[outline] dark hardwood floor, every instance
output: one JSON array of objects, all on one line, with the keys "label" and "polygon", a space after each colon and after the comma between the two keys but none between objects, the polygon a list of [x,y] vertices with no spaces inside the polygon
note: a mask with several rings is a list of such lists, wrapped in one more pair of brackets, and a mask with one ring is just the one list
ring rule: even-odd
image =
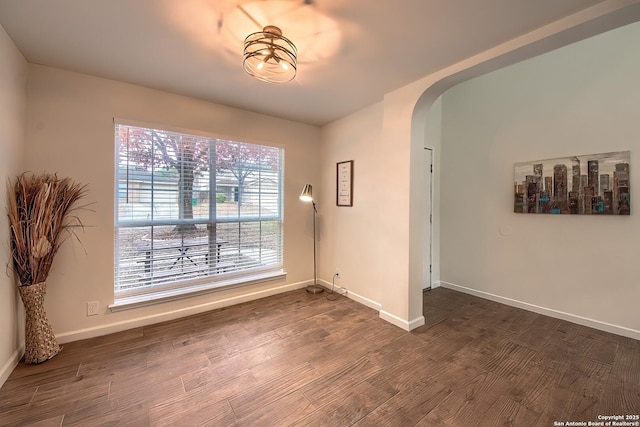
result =
[{"label": "dark hardwood floor", "polygon": [[598,421],[598,415],[634,415],[640,413],[640,342],[440,288],[424,293],[425,326],[408,333],[378,318],[376,312],[343,297],[334,302],[321,295],[310,295],[301,290],[174,321],[64,345],[63,353],[38,366],[19,365],[0,390],[0,425],[22,426],[121,425],[141,426],[152,425],[272,426],[295,425],[332,426],[553,426],[555,421]]}]

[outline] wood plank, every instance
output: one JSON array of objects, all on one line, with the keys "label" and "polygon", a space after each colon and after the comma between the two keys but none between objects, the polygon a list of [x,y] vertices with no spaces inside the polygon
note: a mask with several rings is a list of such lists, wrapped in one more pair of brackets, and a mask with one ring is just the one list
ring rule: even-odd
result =
[{"label": "wood plank", "polygon": [[609,375],[606,381],[603,393],[598,407],[602,409],[603,413],[614,414],[636,415],[640,414],[640,382],[628,381],[622,380],[615,375]]},{"label": "wood plank", "polygon": [[262,362],[272,360],[263,348],[256,348],[245,352],[239,353],[225,359],[219,359],[211,363],[210,365],[198,370],[188,372],[182,375],[182,381],[186,392],[203,386],[214,385],[239,376],[249,373],[249,370]]},{"label": "wood plank", "polygon": [[64,415],[63,426],[94,426],[117,425],[130,426],[134,427],[147,425],[149,417],[148,405],[141,403],[128,406],[121,406],[111,401],[106,402],[101,402],[69,412]]},{"label": "wood plank", "polygon": [[383,369],[380,366],[372,362],[370,358],[365,356],[352,363],[345,362],[345,366],[334,373],[323,375],[301,388],[301,391],[313,402],[321,402],[334,399],[351,389],[358,384],[366,380]]},{"label": "wood plank", "polygon": [[508,394],[511,387],[512,387],[510,382],[491,372],[486,372],[479,375],[467,386],[458,390],[454,390],[446,399],[439,404],[423,418],[419,421],[420,425],[456,425],[460,426],[475,425],[481,418],[486,417],[486,413],[501,396]]},{"label": "wood plank", "polygon": [[136,405],[141,403],[148,404],[152,404],[175,397],[183,396],[185,392],[182,381],[180,377],[175,377],[167,379],[164,375],[153,375],[157,371],[151,370],[140,371],[137,375],[124,378],[115,379],[109,383],[109,400],[113,402],[118,407],[127,407]]},{"label": "wood plank", "polygon": [[593,397],[597,400],[601,397],[604,391],[605,385],[611,370],[611,366],[586,357],[574,357],[569,364],[567,369],[560,379],[558,386],[576,392],[585,396]]},{"label": "wood plank", "polygon": [[621,337],[619,340],[620,344],[612,365],[611,373],[619,379],[635,384],[640,384],[640,356],[640,341],[633,340]]},{"label": "wood plank", "polygon": [[419,421],[452,393],[452,390],[434,381],[416,381],[412,387],[399,391],[399,392],[356,423],[357,426],[369,426],[373,427],[382,426],[404,426],[413,425]]},{"label": "wood plank", "polygon": [[55,417],[54,417],[43,420],[26,425],[24,426],[33,427],[59,427],[63,425],[64,416],[57,416]]},{"label": "wood plank", "polygon": [[167,379],[178,377],[197,370],[205,368],[211,365],[208,356],[204,353],[202,347],[198,350],[189,347],[171,350],[161,354],[154,354],[150,355],[146,358],[147,366],[145,368],[156,373],[156,377],[160,376]]},{"label": "wood plank", "polygon": [[371,385],[365,381],[355,386],[348,392],[328,402],[311,402],[319,408],[309,415],[293,423],[292,426],[317,426],[321,427],[330,426],[347,426],[355,423],[370,413],[389,399],[392,395]]},{"label": "wood plank", "polygon": [[496,401],[487,411],[477,424],[478,427],[511,426],[525,427],[534,426],[541,415],[514,401],[505,396],[500,396]]},{"label": "wood plank", "polygon": [[236,397],[248,390],[254,389],[260,385],[250,372],[244,372],[242,374],[216,382],[201,386],[188,391],[185,395],[181,394],[176,395],[173,399],[181,399],[186,396],[191,398],[193,396],[204,401],[215,402]]},{"label": "wood plank", "polygon": [[35,365],[36,369],[28,375],[26,374],[28,366],[20,364],[15,370],[20,370],[20,374],[15,377],[11,374],[0,390],[0,400],[2,400],[2,396],[10,396],[17,391],[27,388],[34,388],[46,385],[52,383],[59,383],[59,381],[75,378],[81,363],[73,364],[60,367],[52,365],[48,365],[48,371],[41,368],[45,364]]},{"label": "wood plank", "polygon": [[317,343],[313,343],[306,346],[298,348],[290,353],[271,358],[251,367],[250,371],[254,377],[258,382],[263,383],[284,375],[302,365],[309,364],[317,370],[310,361],[315,357],[323,357],[328,353],[321,347]]},{"label": "wood plank", "polygon": [[[273,357],[280,355],[284,355],[298,348],[314,343],[321,343],[325,341],[323,340],[331,334],[321,327],[310,325],[310,327],[304,331],[298,334],[292,334],[283,339],[277,340],[264,346],[267,352]],[[277,330],[276,333],[280,333]]]},{"label": "wood plank", "polygon": [[87,379],[80,377],[74,377],[69,379],[64,379],[38,387],[29,405],[20,412],[14,412],[10,414],[12,422],[8,425],[27,425],[31,423],[42,422],[52,418],[54,419],[67,413],[107,401],[108,397],[109,384],[106,380]]},{"label": "wood plank", "polygon": [[160,403],[153,406],[149,409],[149,424],[155,426],[184,426],[207,425],[229,425],[235,422],[236,418],[230,405],[227,400],[213,401],[200,393],[183,396]]},{"label": "wood plank", "polygon": [[543,348],[552,336],[552,332],[556,330],[561,323],[561,320],[541,315],[537,315],[531,324],[533,327],[522,328],[516,340],[520,344],[528,347],[534,350],[539,350]]},{"label": "wood plank", "polygon": [[509,393],[509,397],[516,402],[521,404],[539,414],[543,413],[547,407],[552,396],[551,392],[558,384],[561,378],[562,372],[557,370],[550,366],[530,361],[522,373],[516,377],[513,381],[514,386]]},{"label": "wood plank", "polygon": [[547,414],[545,418],[560,421],[572,420],[576,421],[597,421],[597,415],[601,413],[599,402],[597,398],[582,395],[581,393],[575,392],[561,387],[557,387],[549,391],[549,398],[547,406],[543,415]]},{"label": "wood plank", "polygon": [[240,419],[235,423],[230,425],[241,427],[242,426],[286,426],[315,411],[315,407],[305,395],[300,391],[296,391],[287,395],[276,401],[266,405],[252,412],[248,415]]},{"label": "wood plank", "polygon": [[524,346],[511,342],[507,342],[502,346],[500,346],[486,365],[486,369],[503,377],[512,380],[519,376],[523,371],[529,362],[534,357],[536,352]]},{"label": "wood plank", "polygon": [[276,401],[290,393],[303,387],[319,376],[318,372],[309,364],[304,364],[293,369],[281,376],[258,386],[245,391],[234,397],[229,399],[232,408],[238,418],[242,418],[247,416],[252,412],[264,406]]},{"label": "wood plank", "polygon": [[462,364],[446,361],[436,362],[426,358],[423,362],[427,368],[426,373],[429,379],[433,380],[443,385],[452,390],[456,390],[466,388],[483,370],[481,369],[471,368]]}]

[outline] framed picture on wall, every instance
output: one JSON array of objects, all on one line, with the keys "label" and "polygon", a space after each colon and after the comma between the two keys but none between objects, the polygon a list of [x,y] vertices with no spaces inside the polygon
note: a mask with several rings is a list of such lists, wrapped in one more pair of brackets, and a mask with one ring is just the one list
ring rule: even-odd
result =
[{"label": "framed picture on wall", "polygon": [[514,164],[514,213],[540,214],[610,215],[630,215],[630,184],[629,173],[630,151],[606,153],[574,156],[518,163]]},{"label": "framed picture on wall", "polygon": [[337,163],[337,206],[349,207],[353,206],[353,161],[345,161]]}]

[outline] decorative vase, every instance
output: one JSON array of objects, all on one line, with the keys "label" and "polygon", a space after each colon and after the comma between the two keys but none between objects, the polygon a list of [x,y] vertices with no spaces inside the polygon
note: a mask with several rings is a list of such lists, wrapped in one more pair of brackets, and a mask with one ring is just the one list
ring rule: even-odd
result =
[{"label": "decorative vase", "polygon": [[46,292],[46,282],[39,283],[27,286],[19,286],[19,292],[24,305],[26,314],[25,327],[25,346],[24,363],[29,364],[34,364],[41,363],[52,358],[60,352],[62,348],[58,344],[44,309],[44,303]]}]

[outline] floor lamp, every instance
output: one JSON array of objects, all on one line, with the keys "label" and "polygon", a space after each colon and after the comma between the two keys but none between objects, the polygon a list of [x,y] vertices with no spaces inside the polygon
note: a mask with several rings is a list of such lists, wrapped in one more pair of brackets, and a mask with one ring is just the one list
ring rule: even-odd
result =
[{"label": "floor lamp", "polygon": [[312,202],[313,210],[313,244],[314,252],[313,250],[314,266],[314,280],[313,285],[306,286],[306,290],[308,293],[317,294],[323,292],[324,288],[318,285],[317,280],[317,268],[316,245],[316,216],[317,212],[316,205],[315,201],[313,201],[312,192],[312,185],[306,183],[300,196],[300,200],[307,202]]}]

